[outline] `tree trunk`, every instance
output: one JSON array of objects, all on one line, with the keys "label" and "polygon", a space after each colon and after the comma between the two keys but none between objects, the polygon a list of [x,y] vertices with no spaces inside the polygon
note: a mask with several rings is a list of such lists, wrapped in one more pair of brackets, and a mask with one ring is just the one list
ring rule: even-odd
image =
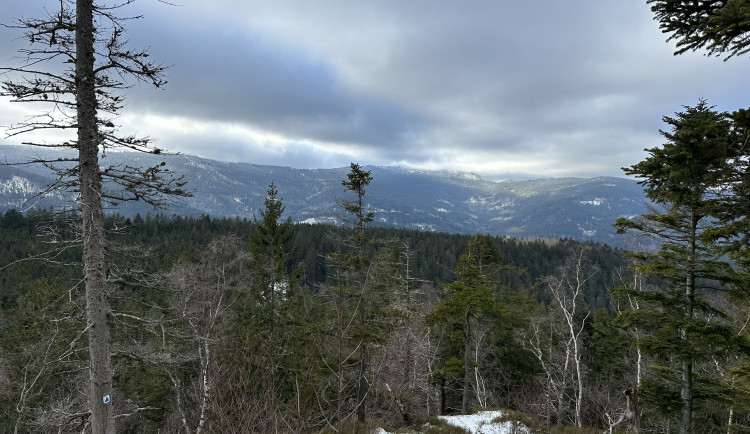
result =
[{"label": "tree trunk", "polygon": [[631,415],[632,421],[631,425],[633,433],[639,434],[641,431],[640,414],[640,410],[638,405],[637,388],[630,388],[625,391],[627,401],[627,405],[628,411]]},{"label": "tree trunk", "polygon": [[446,381],[444,376],[440,378],[440,415],[445,415],[446,413]]},{"label": "tree trunk", "polygon": [[576,396],[575,409],[575,422],[577,427],[582,427],[582,418],[581,414],[582,410],[582,403],[583,387],[581,365],[581,356],[578,349],[578,341],[576,338],[574,341],[574,357],[576,374],[577,384]]},{"label": "tree trunk", "polygon": [[[688,259],[685,298],[685,314],[686,322],[689,323],[693,321],[693,310],[695,298],[695,286],[696,278],[695,273],[697,229],[698,221],[699,217],[696,216],[694,211],[691,211],[691,223],[688,241]],[[692,355],[688,355],[688,360],[682,361],[682,385],[681,390],[682,408],[681,415],[680,434],[687,434],[692,432],[693,379],[692,374],[693,365],[692,360]],[[689,337],[685,328],[681,329],[681,337],[685,342],[689,341]]]},{"label": "tree trunk", "polygon": [[688,434],[692,432],[691,428],[692,422],[692,363],[688,362],[682,362],[682,381],[681,398],[683,402],[681,417],[680,434]]},{"label": "tree trunk", "polygon": [[369,307],[369,301],[367,292],[366,271],[362,269],[366,256],[364,249],[365,235],[365,223],[363,197],[365,191],[361,188],[357,190],[357,217],[358,221],[357,228],[357,270],[359,301],[357,308],[359,317],[359,323],[360,331],[363,335],[360,341],[359,368],[357,392],[357,409],[356,413],[358,422],[364,423],[366,419],[366,400],[368,391],[368,387],[366,375],[368,366],[368,341],[369,339],[367,327],[368,329],[367,311]]},{"label": "tree trunk", "polygon": [[114,433],[114,416],[110,402],[112,393],[111,345],[108,321],[109,308],[105,288],[105,246],[101,197],[101,180],[99,171],[98,152],[99,138],[97,126],[97,106],[94,77],[94,47],[93,0],[76,0],[76,96],[77,108],[80,191],[86,300],[90,361],[90,403],[92,434]]},{"label": "tree trunk", "polygon": [[366,323],[365,301],[365,297],[363,293],[364,289],[360,291],[361,297],[359,307],[359,322],[363,332],[365,335],[360,343],[359,366],[357,394],[357,421],[364,424],[366,417],[366,407],[367,385],[366,373],[367,367],[368,348],[366,332],[367,322]]},{"label": "tree trunk", "polygon": [[[337,319],[338,325],[337,348],[338,353],[337,382],[337,402],[336,419],[339,424],[343,421],[343,392],[344,384],[343,380],[344,370],[344,345],[343,306],[343,290],[340,285],[338,288],[337,303]],[[339,274],[339,283],[341,278]]]},{"label": "tree trunk", "polygon": [[471,361],[470,354],[470,339],[471,335],[470,324],[470,314],[467,313],[465,322],[464,364],[463,392],[461,414],[468,414],[469,397],[471,373],[470,362]]}]

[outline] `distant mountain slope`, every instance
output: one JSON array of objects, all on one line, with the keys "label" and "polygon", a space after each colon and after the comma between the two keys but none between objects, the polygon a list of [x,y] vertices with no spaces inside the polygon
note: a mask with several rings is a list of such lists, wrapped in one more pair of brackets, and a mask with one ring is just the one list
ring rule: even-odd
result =
[{"label": "distant mountain slope", "polygon": [[[367,192],[367,200],[377,225],[401,228],[458,233],[488,233],[501,236],[522,237],[569,238],[622,245],[622,239],[614,234],[612,223],[619,217],[645,213],[645,197],[641,188],[632,180],[610,177],[496,181],[469,173],[408,170],[396,167],[367,167],[372,173],[373,180]],[[139,154],[109,153],[102,163],[115,164],[127,160],[129,164],[149,165],[163,161],[176,172],[184,174],[194,197],[176,199],[164,213],[181,215],[252,218],[262,206],[269,183],[275,183],[286,207],[286,214],[298,222],[335,223],[341,212],[337,199],[345,198],[342,185],[349,168],[309,170],[216,161],[186,155],[162,156]],[[27,166],[0,166],[0,210],[72,206],[72,196],[66,197],[57,193],[42,199],[33,198],[51,179],[51,174],[42,168]],[[39,155],[40,150],[2,145],[3,161],[21,161]],[[144,214],[157,212],[142,204],[126,203],[113,210],[125,215]]]}]

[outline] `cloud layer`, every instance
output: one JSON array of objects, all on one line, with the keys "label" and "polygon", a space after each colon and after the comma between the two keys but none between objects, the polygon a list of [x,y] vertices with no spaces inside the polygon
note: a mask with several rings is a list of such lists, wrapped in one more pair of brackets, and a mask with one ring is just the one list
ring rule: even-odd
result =
[{"label": "cloud layer", "polygon": [[[660,145],[661,118],[705,98],[723,111],[750,106],[748,83],[750,60],[746,57],[725,62],[696,53],[675,57],[645,3],[608,0],[513,2],[396,1],[362,2],[335,0],[325,2],[226,0],[184,0],[181,6],[171,7],[159,2],[139,0],[128,11],[145,17],[128,25],[129,40],[137,47],[149,46],[153,57],[173,66],[168,72],[169,83],[163,92],[134,86],[120,121],[126,129],[158,138],[162,147],[216,159],[307,168],[345,166],[351,161],[368,164],[471,171],[491,176],[523,176],[527,177],[621,175],[620,167],[631,165],[643,158],[643,148]],[[33,15],[45,6],[54,8],[54,1],[29,1],[5,14]],[[17,107],[0,100],[0,123],[6,124],[21,116]],[[24,41],[13,41],[0,47],[0,61],[6,61]],[[15,36],[6,29],[0,35],[8,41]]]}]

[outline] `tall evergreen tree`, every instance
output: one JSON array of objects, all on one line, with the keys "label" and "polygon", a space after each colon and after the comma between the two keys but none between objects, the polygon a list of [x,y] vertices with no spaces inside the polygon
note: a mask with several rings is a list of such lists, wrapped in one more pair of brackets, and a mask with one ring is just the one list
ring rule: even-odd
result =
[{"label": "tall evergreen tree", "polygon": [[[727,269],[727,283],[730,315],[737,324],[738,334],[748,336],[747,324],[748,320],[746,311],[750,303],[750,220],[748,216],[750,208],[750,109],[741,109],[731,114],[733,126],[730,144],[733,151],[731,162],[732,174],[726,184],[727,188],[720,200],[717,222],[708,238],[719,243],[718,254],[731,259],[733,266]],[[728,419],[729,429],[734,429],[733,425],[741,420],[735,410],[744,410],[747,414],[750,404],[750,357],[738,357],[723,370],[722,375],[726,374],[735,394],[731,405]]]},{"label": "tall evergreen tree", "polygon": [[368,320],[369,298],[366,293],[367,285],[367,271],[369,260],[367,248],[370,241],[365,232],[366,225],[373,221],[373,212],[367,212],[364,200],[366,189],[372,180],[371,172],[364,170],[359,164],[351,163],[347,179],[341,183],[347,191],[355,194],[355,199],[342,202],[343,209],[352,216],[354,231],[352,242],[353,253],[349,257],[347,261],[354,276],[357,288],[357,310],[360,334],[357,391],[357,418],[358,422],[364,422],[366,417],[366,401],[369,387],[367,379],[367,373],[369,357],[369,341]]},{"label": "tall evergreen tree", "polygon": [[733,295],[744,297],[750,297],[750,254],[750,221],[747,217],[750,207],[750,109],[741,109],[731,114],[732,124],[730,143],[732,154],[730,161],[731,167],[731,172],[726,182],[726,190],[719,200],[719,209],[717,215],[719,223],[710,234],[714,239],[721,244],[721,253],[726,254],[734,261],[737,266],[730,269]]},{"label": "tall evergreen tree", "polygon": [[[693,432],[693,415],[696,408],[695,369],[700,364],[736,345],[726,324],[709,320],[711,315],[722,315],[705,299],[706,291],[717,289],[717,283],[724,278],[726,264],[714,257],[712,243],[706,239],[716,212],[717,194],[724,185],[730,173],[731,145],[731,121],[727,113],[718,112],[701,100],[695,107],[688,107],[674,117],[663,117],[664,122],[671,127],[671,131],[660,131],[667,141],[662,147],[647,149],[649,157],[634,166],[624,169],[627,174],[639,177],[648,197],[660,207],[635,219],[620,219],[615,223],[620,233],[630,230],[653,238],[662,246],[657,253],[635,253],[637,272],[655,277],[665,284],[662,292],[633,291],[631,296],[642,301],[641,309],[626,311],[624,320],[639,324],[642,328],[651,330],[652,334],[641,341],[642,347],[662,360],[664,367],[660,372],[670,372],[669,360],[676,360],[679,365],[680,433]],[[670,396],[665,389],[655,395],[664,398]]]},{"label": "tall evergreen tree", "polygon": [[[270,183],[263,209],[259,210],[260,218],[256,217],[250,235],[250,285],[239,297],[235,307],[236,323],[231,329],[226,355],[227,368],[235,381],[225,384],[229,390],[226,396],[246,394],[243,398],[246,405],[251,403],[255,406],[246,410],[254,416],[244,416],[238,420],[246,421],[242,428],[251,431],[278,431],[281,427],[284,411],[293,407],[291,400],[300,400],[299,383],[296,391],[290,384],[289,378],[295,375],[303,351],[304,333],[300,333],[297,326],[302,319],[299,310],[301,299],[301,267],[291,271],[292,262],[298,251],[292,245],[296,230],[290,217],[284,218],[285,207],[274,183]],[[240,384],[243,380],[250,381],[254,385]],[[290,417],[286,422],[288,428],[292,422]],[[248,374],[256,379],[247,378]]]},{"label": "tall evergreen tree", "polygon": [[[445,286],[447,296],[427,318],[430,323],[440,325],[448,330],[462,360],[461,364],[463,375],[461,383],[462,387],[461,414],[468,414],[469,408],[471,385],[471,375],[476,363],[472,358],[472,344],[475,344],[473,330],[480,322],[496,317],[501,310],[495,294],[500,285],[501,257],[492,237],[488,235],[476,235],[470,239],[456,266],[456,281]],[[453,358],[446,360],[445,370],[454,372],[458,361],[453,351]]]},{"label": "tall evergreen tree", "polygon": [[253,278],[258,296],[263,302],[267,316],[266,320],[272,335],[276,318],[279,314],[279,306],[291,286],[295,284],[289,275],[288,268],[298,250],[290,248],[294,235],[294,228],[291,217],[283,218],[285,207],[282,201],[278,196],[278,191],[274,183],[270,183],[267,191],[268,195],[264,201],[265,208],[259,211],[260,220],[256,216],[254,229],[250,234],[250,250],[252,257]]}]

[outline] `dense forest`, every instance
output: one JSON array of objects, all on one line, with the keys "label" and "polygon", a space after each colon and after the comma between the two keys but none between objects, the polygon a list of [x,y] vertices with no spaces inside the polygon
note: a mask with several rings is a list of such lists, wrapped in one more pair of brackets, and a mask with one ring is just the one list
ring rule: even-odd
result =
[{"label": "dense forest", "polygon": [[[364,339],[362,326],[340,323],[357,309],[350,276],[345,277],[350,230],[326,225],[289,225],[272,206],[282,202],[271,200],[264,219],[254,221],[154,215],[130,219],[108,216],[111,294],[117,395],[115,404],[134,414],[122,422],[122,432],[192,429],[202,425],[223,433],[232,425],[259,432],[321,429],[357,408],[351,397],[358,357],[350,352]],[[471,390],[470,405],[515,408],[562,423],[569,422],[572,402],[560,402],[541,412],[544,369],[532,342],[563,346],[566,338],[549,279],[571,272],[586,272],[587,280],[578,293],[579,311],[591,319],[581,321],[588,381],[612,375],[611,369],[627,370],[627,359],[613,365],[601,357],[614,333],[609,289],[618,285],[626,268],[623,252],[601,245],[569,241],[504,239],[375,228],[367,228],[368,291],[372,291],[368,325],[367,411],[376,419],[395,426],[412,424],[430,415],[460,412],[463,390]],[[2,254],[2,376],[8,383],[2,394],[2,424],[25,432],[75,426],[78,403],[70,392],[80,386],[86,365],[85,320],[81,315],[81,262],[74,216],[38,211],[25,214],[12,210],[0,217],[0,235],[6,247]],[[451,307],[440,309],[441,303],[450,300],[461,256],[477,243],[491,251],[497,274],[488,274],[489,298],[477,313],[476,330],[461,339]],[[462,339],[480,357],[474,361],[470,388],[464,387],[457,345]],[[606,424],[605,409],[590,406],[588,424]],[[531,323],[546,327],[543,335],[529,336]],[[274,254],[284,265],[269,270]],[[586,268],[575,271],[574,260],[582,260]]]}]

